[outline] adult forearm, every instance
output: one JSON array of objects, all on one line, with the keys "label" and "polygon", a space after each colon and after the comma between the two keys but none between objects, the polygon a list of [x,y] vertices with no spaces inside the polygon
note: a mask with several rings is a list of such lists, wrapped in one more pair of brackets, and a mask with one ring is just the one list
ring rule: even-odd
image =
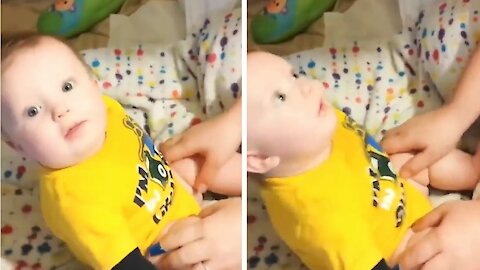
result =
[{"label": "adult forearm", "polygon": [[236,136],[236,139],[240,145],[241,141],[242,119],[242,106],[241,97],[239,97],[235,102],[221,117],[223,117],[225,124],[226,122],[225,129],[229,132],[231,136]]},{"label": "adult forearm", "polygon": [[242,99],[240,96],[228,110],[226,113],[230,119],[232,121],[238,124],[238,125],[241,129],[242,113]]},{"label": "adult forearm", "polygon": [[473,54],[463,72],[456,89],[453,98],[448,105],[458,114],[458,118],[462,125],[467,129],[480,114],[480,47],[478,47]]}]

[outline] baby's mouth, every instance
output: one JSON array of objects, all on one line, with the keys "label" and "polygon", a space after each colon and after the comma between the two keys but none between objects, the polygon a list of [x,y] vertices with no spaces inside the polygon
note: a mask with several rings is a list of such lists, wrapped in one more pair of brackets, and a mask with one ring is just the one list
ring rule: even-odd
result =
[{"label": "baby's mouth", "polygon": [[77,136],[75,135],[78,134],[78,133],[86,122],[86,120],[82,121],[81,121],[75,124],[70,128],[68,130],[65,135],[66,140],[67,139],[71,139]]},{"label": "baby's mouth", "polygon": [[325,99],[321,98],[319,104],[318,111],[318,115],[321,116],[322,116],[324,111],[325,105],[324,100]]}]

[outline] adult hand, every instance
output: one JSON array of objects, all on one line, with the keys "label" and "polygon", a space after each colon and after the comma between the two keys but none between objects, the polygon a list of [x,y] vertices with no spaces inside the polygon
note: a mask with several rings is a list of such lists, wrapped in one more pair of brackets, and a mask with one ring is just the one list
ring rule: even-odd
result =
[{"label": "adult hand", "polygon": [[429,231],[422,235],[420,239],[416,239],[412,238],[409,242],[414,244],[409,245],[399,258],[400,265],[400,269],[405,270],[449,270],[453,269],[472,270],[480,270],[479,260],[480,252],[480,201],[473,200],[471,201],[458,201],[445,203],[434,210],[416,222],[412,228],[414,232],[421,232],[429,229]]},{"label": "adult hand", "polygon": [[231,198],[219,201],[203,209],[198,217],[189,217],[174,223],[167,230],[159,240],[163,248],[169,252],[161,256],[156,264],[157,268],[163,270],[169,269],[214,270],[236,270],[241,268],[242,254],[242,203],[240,198]]},{"label": "adult hand", "polygon": [[388,154],[407,153],[411,153],[415,155],[404,164],[400,170],[400,175],[405,178],[414,176],[424,169],[433,164],[453,149],[454,149],[467,127],[462,123],[461,118],[454,107],[446,105],[436,110],[416,117],[409,120],[402,125],[388,131],[382,141],[382,146]]},{"label": "adult hand", "polygon": [[230,113],[224,113],[212,119],[193,126],[184,133],[170,139],[160,145],[160,150],[169,162],[173,162],[184,158],[196,155],[201,155],[205,161],[201,167],[195,182],[194,187],[197,191],[202,192],[206,191],[208,180],[215,176],[218,171],[236,151],[240,144],[241,140],[241,121],[237,121],[236,117],[232,117]]}]

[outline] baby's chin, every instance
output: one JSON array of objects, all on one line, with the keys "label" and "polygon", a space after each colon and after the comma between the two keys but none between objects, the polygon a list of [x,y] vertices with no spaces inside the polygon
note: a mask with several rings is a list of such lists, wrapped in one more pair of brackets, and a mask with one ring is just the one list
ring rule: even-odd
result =
[{"label": "baby's chin", "polygon": [[85,138],[85,141],[75,144],[67,141],[63,146],[63,150],[61,152],[59,147],[56,153],[50,153],[47,155],[55,155],[54,158],[44,155],[47,158],[40,159],[39,164],[44,167],[56,170],[57,169],[61,169],[73,166],[78,164],[92,157],[100,151],[104,144],[105,136],[94,136],[94,138]]},{"label": "baby's chin", "polygon": [[56,156],[54,158],[48,157],[41,159],[37,160],[40,166],[41,166],[48,169],[55,170],[63,169],[74,165],[80,163],[82,158],[78,156],[62,154],[56,153],[52,153]]},{"label": "baby's chin", "polygon": [[48,169],[54,170],[58,170],[70,167],[74,165],[79,163],[80,162],[73,161],[57,160],[53,160],[55,161],[50,161],[44,162],[46,161],[40,161],[39,164],[41,166]]}]

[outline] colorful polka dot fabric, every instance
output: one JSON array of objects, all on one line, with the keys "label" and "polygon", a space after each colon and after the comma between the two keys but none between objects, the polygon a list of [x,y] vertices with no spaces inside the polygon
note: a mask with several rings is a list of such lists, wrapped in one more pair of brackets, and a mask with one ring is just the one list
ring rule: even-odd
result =
[{"label": "colorful polka dot fabric", "polygon": [[[14,269],[83,269],[81,265],[76,261],[62,242],[54,237],[44,222],[40,210],[38,192],[36,187],[27,188],[9,183],[2,183],[2,225],[1,229],[2,239],[2,259],[7,260],[9,265]],[[3,265],[1,269],[10,269],[4,267]]]},{"label": "colorful polka dot fabric", "polygon": [[[131,48],[105,48],[82,51],[81,55],[99,78],[98,83],[104,93],[118,100],[135,120],[142,125],[157,143],[181,132],[193,125],[219,114],[241,96],[241,10],[237,9],[222,16],[207,19],[198,32],[190,34],[184,41],[168,46],[162,46],[154,44],[144,44]],[[11,265],[13,269],[63,269],[67,270],[86,269],[76,261],[62,242],[52,236],[45,224],[40,213],[36,173],[37,165],[17,155],[7,145],[2,144],[2,246],[2,262]]]},{"label": "colorful polka dot fabric", "polygon": [[443,0],[430,3],[428,9],[419,11],[417,18],[405,26],[404,32],[389,40],[359,40],[346,45],[319,48],[286,56],[298,73],[322,81],[331,102],[365,126],[370,133],[376,135],[376,139],[380,139],[384,131],[400,124],[415,115],[440,106],[445,100],[449,100],[459,76],[480,38],[480,28],[479,15],[480,5],[478,1]]},{"label": "colorful polka dot fabric", "polygon": [[[297,74],[320,80],[327,92],[329,100],[337,107],[365,126],[367,130],[379,140],[385,131],[399,125],[414,115],[428,111],[438,107],[451,98],[454,87],[469,57],[480,41],[480,1],[466,0],[433,0],[428,2],[425,9],[416,10],[416,16],[406,24],[403,32],[388,40],[359,40],[346,44],[335,44],[331,46],[304,51],[287,56],[286,59],[291,62]],[[255,180],[249,178],[248,193],[248,269],[302,269],[302,264],[274,232],[257,190]],[[403,0],[407,6],[415,0]]]},{"label": "colorful polka dot fabric", "polygon": [[144,127],[149,129],[153,140],[162,141],[184,130],[190,126],[220,113],[226,108],[232,105],[234,100],[241,96],[240,82],[241,78],[241,10],[239,9],[220,17],[207,19],[198,31],[189,35],[187,40],[168,46],[159,46],[155,44],[143,44],[133,48],[108,48],[83,51],[82,55],[92,68],[104,93],[116,99],[126,107],[136,111],[135,118],[139,123],[144,123]]}]

